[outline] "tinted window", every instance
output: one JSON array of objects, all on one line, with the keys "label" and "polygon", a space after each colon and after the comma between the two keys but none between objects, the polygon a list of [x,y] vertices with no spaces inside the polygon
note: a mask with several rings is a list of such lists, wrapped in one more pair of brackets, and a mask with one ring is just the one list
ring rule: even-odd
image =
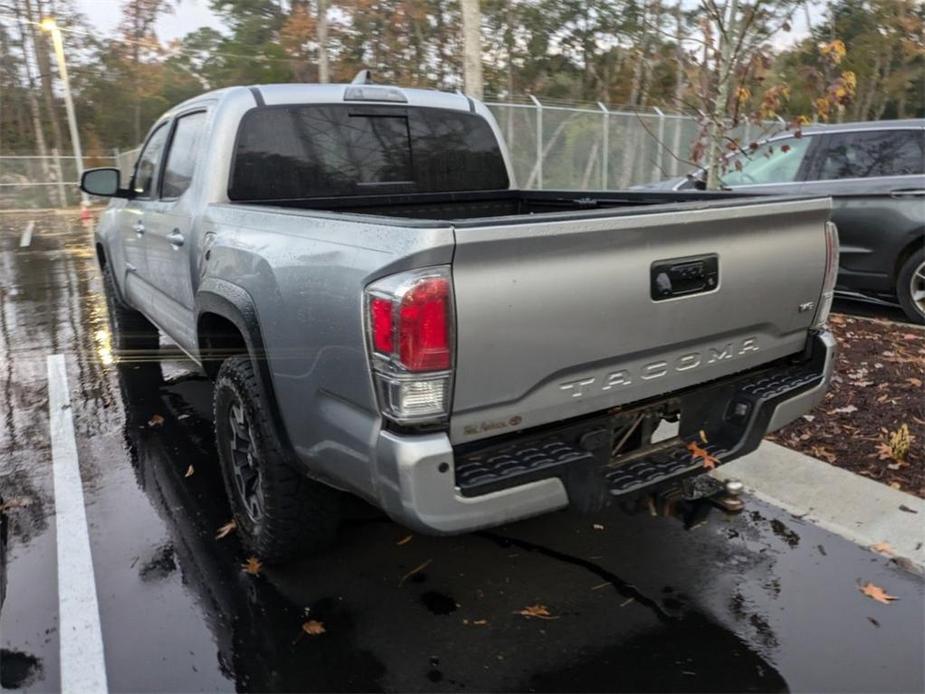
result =
[{"label": "tinted window", "polygon": [[471,114],[435,109],[396,107],[366,107],[350,105],[298,105],[255,109],[246,114],[240,127],[228,196],[235,200],[275,199],[374,194],[392,192],[428,192],[502,189],[510,185],[499,147],[487,121]]},{"label": "tinted window", "polygon": [[181,196],[190,185],[194,171],[206,117],[205,111],[181,117],[177,121],[166,162],[161,193],[163,198],[176,198]]},{"label": "tinted window", "polygon": [[137,163],[133,183],[133,189],[136,197],[147,198],[153,197],[153,188],[158,165],[165,144],[168,131],[167,125],[161,125],[150,137]]},{"label": "tinted window", "polygon": [[736,186],[795,182],[802,163],[812,141],[812,137],[793,137],[765,143],[755,150],[734,156],[728,162],[728,171],[721,176],[725,186]]},{"label": "tinted window", "polygon": [[834,133],[825,137],[825,149],[820,161],[819,176],[821,180],[922,174],[925,170],[925,135],[922,131],[910,130],[886,130],[866,132]]}]

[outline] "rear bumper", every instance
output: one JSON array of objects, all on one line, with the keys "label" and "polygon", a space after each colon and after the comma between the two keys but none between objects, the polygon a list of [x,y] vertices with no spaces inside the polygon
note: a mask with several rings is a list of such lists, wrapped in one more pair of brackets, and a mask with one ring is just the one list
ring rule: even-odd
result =
[{"label": "rear bumper", "polygon": [[[376,480],[380,506],[395,520],[423,533],[434,534],[457,534],[519,520],[569,506],[571,493],[580,493],[578,485],[572,486],[577,458],[564,459],[560,467],[545,461],[543,470],[518,468],[514,473],[505,472],[501,482],[484,487],[491,491],[475,494],[459,487],[455,468],[462,463],[445,433],[405,436],[383,431],[378,436],[376,459]],[[687,397],[699,397],[710,410],[703,413],[704,421],[715,421],[716,413],[727,409],[732,401],[747,400],[752,407],[746,420],[722,428],[706,448],[724,463],[756,449],[765,434],[781,427],[815,407],[824,397],[834,366],[835,340],[828,331],[811,336],[805,361],[788,369],[741,376],[728,382],[696,388]],[[604,490],[614,497],[676,482],[682,478],[704,471],[698,461],[690,461],[676,450],[663,449],[649,458],[637,459],[600,479]],[[521,437],[519,445],[536,446],[548,432],[538,432],[534,437]]]}]

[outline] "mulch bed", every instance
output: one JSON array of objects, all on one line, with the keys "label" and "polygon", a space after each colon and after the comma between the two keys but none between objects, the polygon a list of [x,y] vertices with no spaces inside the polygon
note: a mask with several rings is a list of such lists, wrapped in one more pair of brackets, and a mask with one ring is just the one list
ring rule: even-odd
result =
[{"label": "mulch bed", "polygon": [[[916,326],[882,320],[835,314],[830,317],[830,327],[838,340],[836,374],[824,401],[813,411],[768,437],[775,442],[909,493],[925,498],[925,391],[925,330]],[[911,444],[904,460],[890,444],[891,437],[899,431],[905,423]]]}]

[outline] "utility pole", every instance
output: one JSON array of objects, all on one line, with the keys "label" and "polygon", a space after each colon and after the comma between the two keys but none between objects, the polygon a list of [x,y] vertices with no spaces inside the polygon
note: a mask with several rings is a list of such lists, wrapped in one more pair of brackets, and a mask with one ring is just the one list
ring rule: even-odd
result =
[{"label": "utility pole", "polygon": [[[83,163],[82,151],[76,119],[76,115],[73,103],[68,73],[65,60],[63,42],[60,30],[54,18],[49,17],[42,20],[40,24],[41,28],[51,34],[57,64],[63,87],[70,135],[73,148],[77,171],[78,182],[82,176],[84,170]],[[87,203],[87,195],[82,192],[82,202]]]},{"label": "utility pole", "polygon": [[482,99],[483,95],[483,88],[481,54],[481,17],[479,0],[461,0],[464,57],[464,92],[471,97]]}]

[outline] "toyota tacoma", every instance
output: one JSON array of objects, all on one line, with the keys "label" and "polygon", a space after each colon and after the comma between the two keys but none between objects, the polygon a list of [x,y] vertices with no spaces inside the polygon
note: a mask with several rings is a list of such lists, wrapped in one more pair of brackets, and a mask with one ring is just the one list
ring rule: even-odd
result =
[{"label": "toyota tacoma", "polygon": [[335,540],[345,492],[361,497],[412,529],[431,534],[462,533],[569,507],[588,511],[654,494],[694,494],[693,478],[756,448],[764,435],[805,413],[821,401],[833,368],[834,342],[826,327],[837,269],[838,246],[827,197],[764,198],[724,192],[540,191],[518,189],[497,124],[484,104],[462,95],[360,82],[349,84],[234,87],[201,95],[170,110],[153,125],[128,182],[114,169],[89,169],[81,179],[84,192],[112,198],[94,232],[119,357],[156,352],[162,331],[214,380],[214,420],[218,458],[239,533],[247,548],[265,560],[279,561],[322,548]]}]

